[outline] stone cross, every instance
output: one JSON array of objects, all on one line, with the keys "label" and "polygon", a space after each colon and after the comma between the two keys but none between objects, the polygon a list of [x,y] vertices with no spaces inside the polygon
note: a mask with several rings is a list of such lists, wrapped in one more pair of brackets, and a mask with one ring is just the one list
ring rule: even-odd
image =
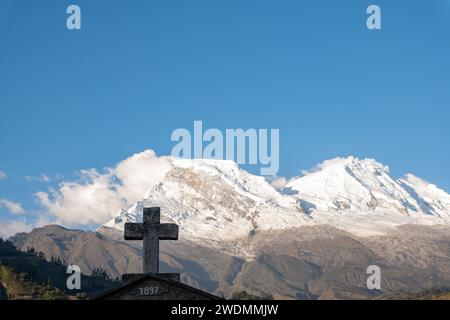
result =
[{"label": "stone cross", "polygon": [[151,273],[155,274],[159,273],[159,240],[178,240],[178,225],[174,224],[160,224],[160,207],[154,207],[152,208],[143,208],[143,223],[125,223],[124,236],[125,240],[143,240],[143,273],[146,274]]}]

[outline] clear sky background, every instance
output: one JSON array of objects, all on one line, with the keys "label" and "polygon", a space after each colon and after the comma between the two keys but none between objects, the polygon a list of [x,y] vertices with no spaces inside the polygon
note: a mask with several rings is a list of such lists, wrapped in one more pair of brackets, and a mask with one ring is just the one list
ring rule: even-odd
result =
[{"label": "clear sky background", "polygon": [[[0,170],[7,175],[0,180],[0,198],[22,205],[22,213],[13,213],[0,204],[0,221],[30,221],[40,209],[33,194],[57,186],[63,179],[76,179],[78,170],[111,166],[137,152],[151,148],[161,155],[169,155],[173,144],[169,138],[175,128],[192,128],[194,120],[202,120],[206,128],[280,128],[280,175],[290,177],[326,159],[350,155],[374,158],[390,167],[393,175],[398,176],[411,172],[450,192],[450,0],[349,1],[199,0],[185,1],[27,0],[0,0]],[[366,27],[366,10],[369,4],[379,4],[382,10],[382,31],[369,31]],[[66,30],[66,9],[69,4],[78,4],[82,11],[82,31]]]}]

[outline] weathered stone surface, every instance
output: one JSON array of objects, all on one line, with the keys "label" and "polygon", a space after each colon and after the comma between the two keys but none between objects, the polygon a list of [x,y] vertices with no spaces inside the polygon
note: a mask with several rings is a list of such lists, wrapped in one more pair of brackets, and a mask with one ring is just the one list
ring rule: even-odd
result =
[{"label": "weathered stone surface", "polygon": [[160,224],[160,208],[155,208],[144,208],[143,213],[143,223],[126,223],[125,225],[124,236],[125,240],[143,240],[143,274],[153,273],[155,274],[159,273],[159,240],[178,240],[178,225],[174,224]]},{"label": "weathered stone surface", "polygon": [[174,224],[160,224],[160,208],[144,208],[143,215],[143,223],[126,223],[124,233],[125,240],[143,240],[143,274],[125,274],[122,278],[125,285],[102,296],[98,299],[113,300],[202,300],[219,299],[210,294],[184,284],[180,283],[180,274],[176,273],[159,274],[159,240],[178,240],[178,225]]},{"label": "weathered stone surface", "polygon": [[125,225],[124,238],[126,240],[143,240],[144,229],[144,225],[141,223],[126,223]]},{"label": "weathered stone surface", "polygon": [[158,207],[152,207],[150,208],[144,208],[143,211],[143,223],[155,224],[159,224],[160,222],[160,208]]},{"label": "weathered stone surface", "polygon": [[205,292],[170,279],[168,278],[163,278],[159,275],[152,275],[144,275],[137,279],[128,283],[117,289],[111,291],[97,298],[99,300],[219,300],[220,298]]},{"label": "weathered stone surface", "polygon": [[[146,275],[142,274],[124,274],[122,278],[122,280],[123,284],[127,284],[135,281],[142,278],[142,277]],[[164,279],[168,279],[173,281],[180,282],[180,274],[178,273],[160,273],[156,275],[159,278]]]}]

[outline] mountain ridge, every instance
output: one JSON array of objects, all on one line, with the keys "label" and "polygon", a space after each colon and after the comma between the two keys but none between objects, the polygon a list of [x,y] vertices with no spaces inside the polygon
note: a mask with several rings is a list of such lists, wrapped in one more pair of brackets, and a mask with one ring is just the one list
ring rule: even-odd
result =
[{"label": "mountain ridge", "polygon": [[[450,286],[450,253],[448,249],[450,238],[449,218],[450,198],[446,192],[412,175],[401,178],[392,177],[387,167],[373,160],[361,160],[351,157],[325,162],[304,176],[293,180],[280,190],[275,189],[266,179],[251,174],[229,161],[201,160],[175,160],[160,182],[151,188],[133,206],[117,213],[115,218],[93,231],[70,230],[53,226],[36,229],[27,234],[18,234],[10,239],[22,250],[32,246],[50,256],[59,255],[71,263],[78,264],[88,274],[96,267],[101,267],[115,277],[123,274],[140,272],[142,268],[142,241],[123,241],[123,225],[127,222],[141,222],[143,207],[160,206],[162,222],[174,222],[180,225],[180,241],[162,241],[160,249],[161,271],[181,273],[182,282],[224,297],[232,297],[235,293],[244,291],[252,295],[286,299],[371,298],[394,294],[399,291],[412,293],[443,286]],[[382,292],[372,292],[366,288],[366,267],[374,264],[382,267]]]},{"label": "mountain ridge", "polygon": [[125,222],[141,221],[143,207],[161,206],[163,220],[179,224],[183,234],[186,239],[209,243],[212,247],[224,242],[250,237],[259,232],[269,230],[285,230],[298,227],[329,224],[360,236],[365,236],[385,234],[401,225],[410,224],[436,225],[450,223],[450,196],[444,191],[411,174],[401,178],[392,177],[389,172],[389,168],[372,159],[360,159],[353,157],[330,159],[318,165],[316,169],[286,184],[284,188],[278,190],[262,177],[251,174],[240,168],[233,161],[195,159],[195,160],[176,159],[160,183],[154,186],[137,202],[131,207],[116,214],[115,218],[102,226],[122,230]]},{"label": "mountain ridge", "polygon": [[[244,292],[257,296],[272,296],[276,299],[329,299],[330,290],[343,299],[373,298],[378,296],[394,294],[399,291],[413,293],[434,288],[450,287],[450,253],[447,248],[450,241],[450,231],[447,227],[410,225],[401,226],[389,235],[379,236],[358,237],[328,225],[295,227],[288,232],[276,230],[263,231],[248,239],[246,245],[254,247],[254,256],[246,259],[203,244],[185,240],[160,242],[160,271],[181,273],[182,282],[212,293],[229,298],[238,292]],[[64,253],[68,263],[78,264],[84,274],[91,274],[94,268],[102,268],[114,277],[127,273],[138,273],[142,271],[142,241],[123,241],[123,233],[115,229],[109,229],[110,234],[97,235],[89,230],[74,233],[61,227],[59,235],[54,232],[55,228],[42,227],[27,234],[19,234],[11,238],[18,248],[24,250],[32,245],[49,257],[57,245]],[[366,267],[376,264],[382,269],[382,290],[374,292],[366,288]],[[92,238],[99,239],[93,243]]]}]

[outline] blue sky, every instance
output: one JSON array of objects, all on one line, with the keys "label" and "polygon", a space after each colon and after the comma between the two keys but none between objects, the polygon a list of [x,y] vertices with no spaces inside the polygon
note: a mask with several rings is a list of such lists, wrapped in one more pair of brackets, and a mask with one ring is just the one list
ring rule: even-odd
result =
[{"label": "blue sky", "polygon": [[[35,219],[35,213],[41,210],[33,194],[58,185],[62,179],[76,179],[78,170],[111,166],[135,153],[148,149],[167,156],[173,146],[169,136],[175,128],[192,128],[194,120],[202,120],[206,128],[280,128],[280,176],[293,176],[323,160],[339,156],[370,157],[390,166],[392,173],[397,176],[411,172],[450,191],[450,125],[450,5],[448,0],[346,1],[312,1],[220,0],[166,1],[2,0],[0,7],[0,170],[8,176],[0,181],[0,198],[22,204],[25,213],[19,217],[0,205],[0,219]],[[379,4],[382,10],[382,31],[369,31],[366,27],[366,9],[369,4]],[[69,4],[78,4],[82,11],[82,31],[66,30],[66,9]],[[29,179],[46,175],[51,179]]]}]

